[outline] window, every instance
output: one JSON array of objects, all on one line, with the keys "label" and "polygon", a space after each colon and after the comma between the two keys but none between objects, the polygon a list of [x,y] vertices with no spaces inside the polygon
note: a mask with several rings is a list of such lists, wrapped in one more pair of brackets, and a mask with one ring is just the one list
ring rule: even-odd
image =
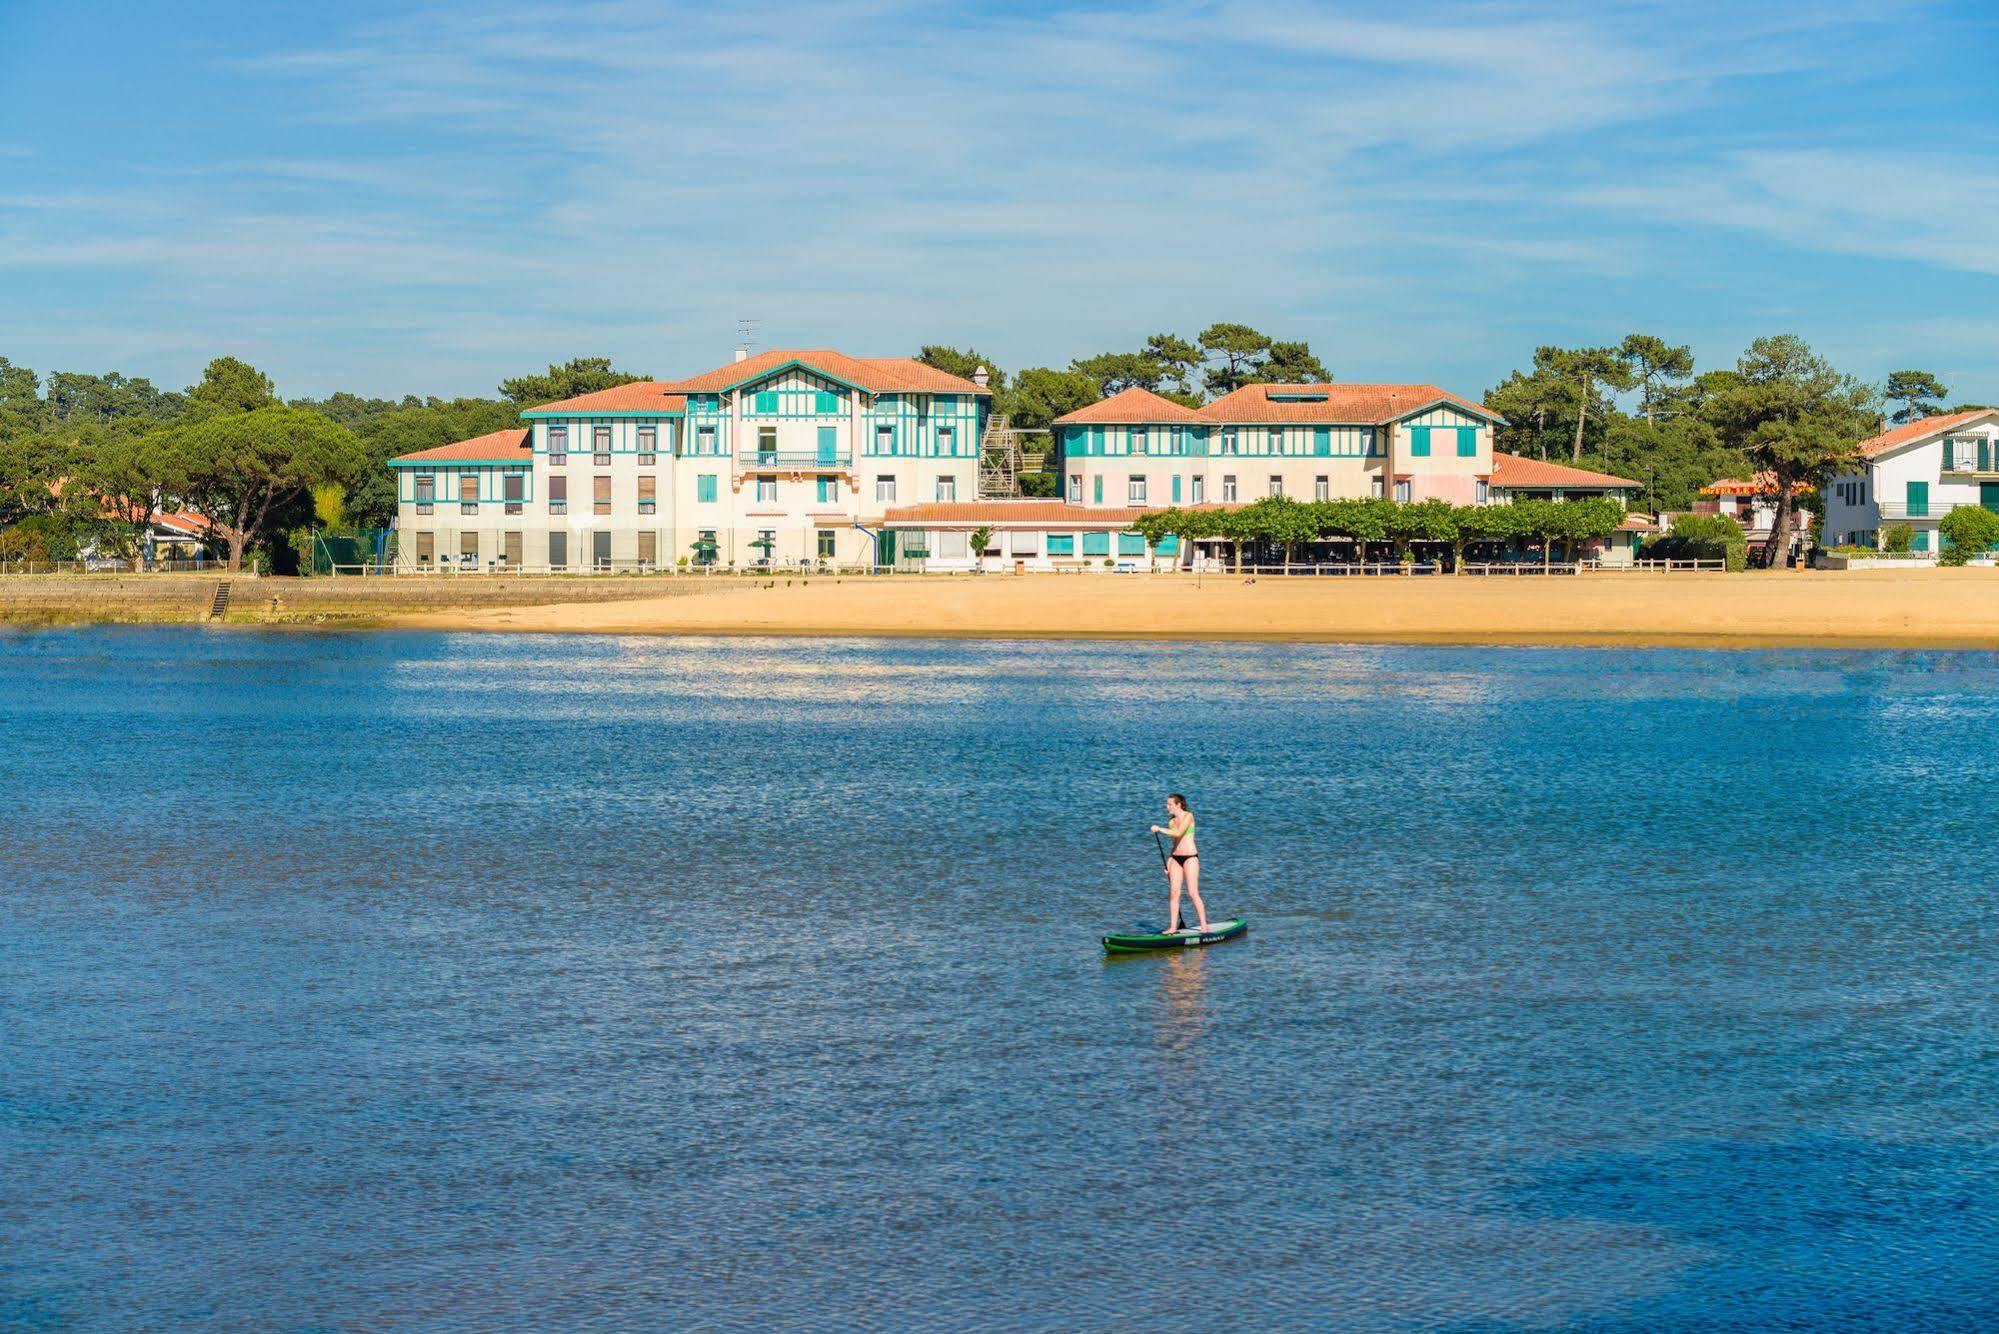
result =
[{"label": "window", "polygon": [[1477,450],[1477,430],[1473,427],[1458,427],[1457,432],[1457,455],[1462,458],[1471,458],[1476,456]]},{"label": "window", "polygon": [[1176,475],[1171,478],[1171,500],[1173,504],[1180,504],[1182,497],[1182,480],[1180,476]]},{"label": "window", "polygon": [[778,410],[779,394],[774,391],[759,391],[754,396],[754,412],[758,414],[775,414]]},{"label": "window", "polygon": [[891,456],[895,454],[895,432],[892,426],[882,425],[876,427],[875,436],[875,454],[883,456]]},{"label": "window", "polygon": [[816,433],[817,465],[824,467],[836,466],[839,461],[838,428],[827,426],[818,428]]},{"label": "window", "polygon": [[596,426],[592,428],[593,434],[593,462],[595,466],[609,466],[610,460],[612,432],[610,426]]},{"label": "window", "polygon": [[418,514],[425,515],[434,513],[435,487],[435,474],[420,474],[415,477],[415,502]]},{"label": "window", "polygon": [[1239,450],[1238,432],[1233,429],[1228,429],[1223,432],[1222,441],[1222,454],[1231,456],[1236,455]]},{"label": "window", "polygon": [[508,474],[503,477],[503,495],[506,515],[520,515],[523,511],[525,483],[526,479],[522,474]]},{"label": "window", "polygon": [[718,453],[717,438],[717,429],[713,426],[700,426],[696,428],[695,447],[696,454],[713,456]]},{"label": "window", "polygon": [[1384,491],[1383,478],[1376,476],[1371,479],[1371,494],[1372,498],[1382,498]]},{"label": "window", "polygon": [[1190,502],[1196,504],[1205,503],[1205,477],[1196,476],[1191,479],[1191,487]]},{"label": "window", "polygon": [[567,560],[567,533],[563,531],[551,531],[548,535],[548,565],[554,569],[566,568]]},{"label": "window", "polygon": [[599,531],[592,534],[592,559],[596,569],[605,570],[610,569],[611,557],[611,534],[607,531]]},{"label": "window", "polygon": [[460,534],[460,566],[476,566],[479,558],[479,536],[475,531]]},{"label": "window", "polygon": [[761,505],[775,505],[778,500],[777,482],[775,478],[764,477],[756,479],[755,502]]},{"label": "window", "polygon": [[611,510],[611,478],[607,475],[596,475],[593,480],[593,512],[600,515],[609,514]]},{"label": "window", "polygon": [[1411,482],[1407,480],[1398,480],[1395,485],[1395,499],[1397,503],[1409,503],[1411,499]]},{"label": "window", "polygon": [[697,474],[697,503],[714,503],[717,499],[717,474]]},{"label": "window", "polygon": [[1330,500],[1330,486],[1329,477],[1325,475],[1319,475],[1314,478],[1314,500],[1323,502]]},{"label": "window", "polygon": [[524,534],[519,531],[508,531],[503,534],[503,542],[500,560],[503,565],[513,568],[520,568],[524,563]]},{"label": "window", "polygon": [[1930,534],[1928,530],[1917,530],[1911,534],[1910,550],[1917,552],[1928,552],[1930,548]]},{"label": "window", "polygon": [[817,532],[817,555],[822,560],[831,560],[835,558],[837,534],[833,529],[822,529]]},{"label": "window", "polygon": [[1271,428],[1267,434],[1267,452],[1272,455],[1278,455],[1283,452],[1284,440],[1284,431],[1280,428]]},{"label": "window", "polygon": [[838,478],[822,476],[816,479],[816,502],[821,505],[829,505],[838,503]]},{"label": "window", "polygon": [[658,534],[653,531],[641,531],[637,536],[637,558],[640,566],[651,566],[657,563]]},{"label": "window", "polygon": [[649,474],[638,477],[638,513],[647,515],[656,513],[656,489],[657,477]]},{"label": "window", "polygon": [[892,475],[878,475],[876,479],[875,496],[877,503],[892,504],[896,502],[896,478]]},{"label": "window", "polygon": [[461,514],[478,514],[479,480],[477,474],[468,472],[459,475],[459,497],[461,505]]},{"label": "window", "polygon": [[1147,552],[1144,537],[1137,533],[1119,533],[1117,539],[1119,556],[1143,556]]},{"label": "window", "polygon": [[419,566],[431,564],[435,555],[435,534],[428,531],[421,531],[416,534],[416,559]]},{"label": "window", "polygon": [[1412,427],[1410,431],[1411,445],[1411,455],[1415,457],[1426,457],[1430,455],[1430,427]]},{"label": "window", "polygon": [[1273,474],[1268,477],[1268,495],[1274,497],[1281,497],[1284,493],[1283,479],[1281,475]]},{"label": "window", "polygon": [[1482,479],[1475,482],[1475,504],[1484,505],[1490,503],[1490,489],[1488,481]]},{"label": "window", "polygon": [[1928,485],[1926,481],[1909,481],[1907,485],[1907,517],[1927,517],[1929,512],[1928,503]]},{"label": "window", "polygon": [[1330,427],[1313,427],[1313,449],[1315,454],[1321,456],[1328,456],[1331,452],[1331,442]]},{"label": "window", "polygon": [[565,466],[568,441],[568,430],[566,426],[553,426],[547,429],[547,443],[550,467]]},{"label": "window", "polygon": [[941,502],[953,502],[957,499],[956,476],[939,476],[936,480],[936,501]]},{"label": "window", "polygon": [[1075,536],[1071,534],[1058,534],[1052,533],[1048,535],[1047,554],[1051,557],[1069,557],[1075,555]]},{"label": "window", "polygon": [[758,429],[756,447],[758,462],[762,464],[769,464],[775,461],[777,450],[777,430],[773,427],[763,427]]},{"label": "window", "polygon": [[1109,532],[1087,532],[1082,535],[1082,554],[1086,557],[1105,557],[1109,555],[1111,546]]},{"label": "window", "polygon": [[820,415],[832,415],[839,412],[839,400],[837,394],[825,391],[818,391],[815,395],[815,412]]},{"label": "window", "polygon": [[942,531],[932,535],[933,547],[936,555],[946,560],[963,560],[969,557],[969,534],[962,531]]},{"label": "window", "polygon": [[1041,535],[1037,532],[1016,532],[1011,535],[1011,554],[1016,557],[1033,557],[1038,555]]},{"label": "window", "polygon": [[[1128,452],[1135,455],[1143,454],[1148,452],[1148,434],[1145,428],[1141,426],[1127,427],[1129,445]],[[1051,548],[1051,555],[1054,554]]]},{"label": "window", "polygon": [[1081,503],[1083,497],[1082,476],[1078,474],[1070,474],[1068,480],[1068,500],[1072,503]]},{"label": "window", "polygon": [[955,429],[950,427],[939,427],[936,432],[938,453],[947,457],[956,455],[955,438]]},{"label": "window", "polygon": [[1234,474],[1224,475],[1222,482],[1222,503],[1234,503],[1237,499],[1237,479]]},{"label": "window", "polygon": [[549,511],[551,515],[561,515],[567,513],[567,476],[551,476],[548,482],[548,497]]},{"label": "window", "polygon": [[655,465],[657,460],[657,427],[649,425],[637,428],[637,464],[642,467]]},{"label": "window", "polygon": [[1102,504],[1104,489],[1102,475],[1093,478],[1093,503]]},{"label": "window", "polygon": [[1129,475],[1128,480],[1128,491],[1127,498],[1129,504],[1146,504],[1147,480],[1143,475]]}]

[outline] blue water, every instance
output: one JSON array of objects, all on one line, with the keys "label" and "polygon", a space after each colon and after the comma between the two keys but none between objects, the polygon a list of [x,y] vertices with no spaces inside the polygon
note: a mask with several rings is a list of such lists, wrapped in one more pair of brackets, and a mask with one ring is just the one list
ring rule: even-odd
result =
[{"label": "blue water", "polygon": [[[1993,655],[296,635],[172,629],[0,634],[0,1326],[808,1327],[1957,1328],[1999,1322],[1999,886],[1993,873],[1999,662]],[[1169,788],[1194,799],[1214,911],[1253,919],[1246,940],[1179,957],[1105,960],[1094,937],[1164,909],[1149,825]]]}]

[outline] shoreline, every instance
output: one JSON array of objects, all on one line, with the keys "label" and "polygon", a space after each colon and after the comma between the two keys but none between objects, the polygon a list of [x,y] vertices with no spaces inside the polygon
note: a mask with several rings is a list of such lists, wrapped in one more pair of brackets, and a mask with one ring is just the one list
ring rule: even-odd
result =
[{"label": "shoreline", "polygon": [[1414,644],[1470,646],[1753,649],[1999,649],[1999,569],[1841,572],[1622,573],[1496,578],[1437,576],[1342,578],[1157,575],[805,576],[622,579],[610,577],[456,576],[446,579],[236,579],[229,614],[219,622],[206,617],[217,576],[88,576],[0,581],[0,625],[171,624],[342,630],[820,638],[1043,639],[1178,642]]}]

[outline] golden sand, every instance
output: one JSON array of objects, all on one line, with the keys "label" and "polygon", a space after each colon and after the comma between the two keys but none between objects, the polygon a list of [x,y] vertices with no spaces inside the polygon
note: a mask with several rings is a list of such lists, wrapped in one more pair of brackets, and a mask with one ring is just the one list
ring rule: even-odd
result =
[{"label": "golden sand", "polygon": [[1999,647],[1999,570],[1925,570],[1703,574],[1599,573],[1576,576],[1303,578],[1165,575],[1071,575],[790,578],[732,582],[694,596],[641,597],[609,602],[416,612],[388,617],[386,624],[453,630],[638,634],[726,634],[1288,640],[1736,646]]}]

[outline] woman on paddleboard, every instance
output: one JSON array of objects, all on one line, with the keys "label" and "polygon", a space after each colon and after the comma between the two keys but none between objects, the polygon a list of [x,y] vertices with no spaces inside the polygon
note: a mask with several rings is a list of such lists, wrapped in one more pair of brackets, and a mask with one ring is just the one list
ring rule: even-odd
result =
[{"label": "woman on paddleboard", "polygon": [[1208,923],[1204,904],[1199,892],[1200,861],[1195,836],[1195,820],[1183,794],[1175,793],[1168,796],[1166,803],[1169,818],[1166,826],[1151,826],[1153,834],[1171,839],[1171,848],[1166,858],[1165,870],[1170,889],[1167,922],[1169,931],[1180,931],[1180,900],[1184,888],[1197,916],[1197,930],[1203,934],[1208,930]]}]

